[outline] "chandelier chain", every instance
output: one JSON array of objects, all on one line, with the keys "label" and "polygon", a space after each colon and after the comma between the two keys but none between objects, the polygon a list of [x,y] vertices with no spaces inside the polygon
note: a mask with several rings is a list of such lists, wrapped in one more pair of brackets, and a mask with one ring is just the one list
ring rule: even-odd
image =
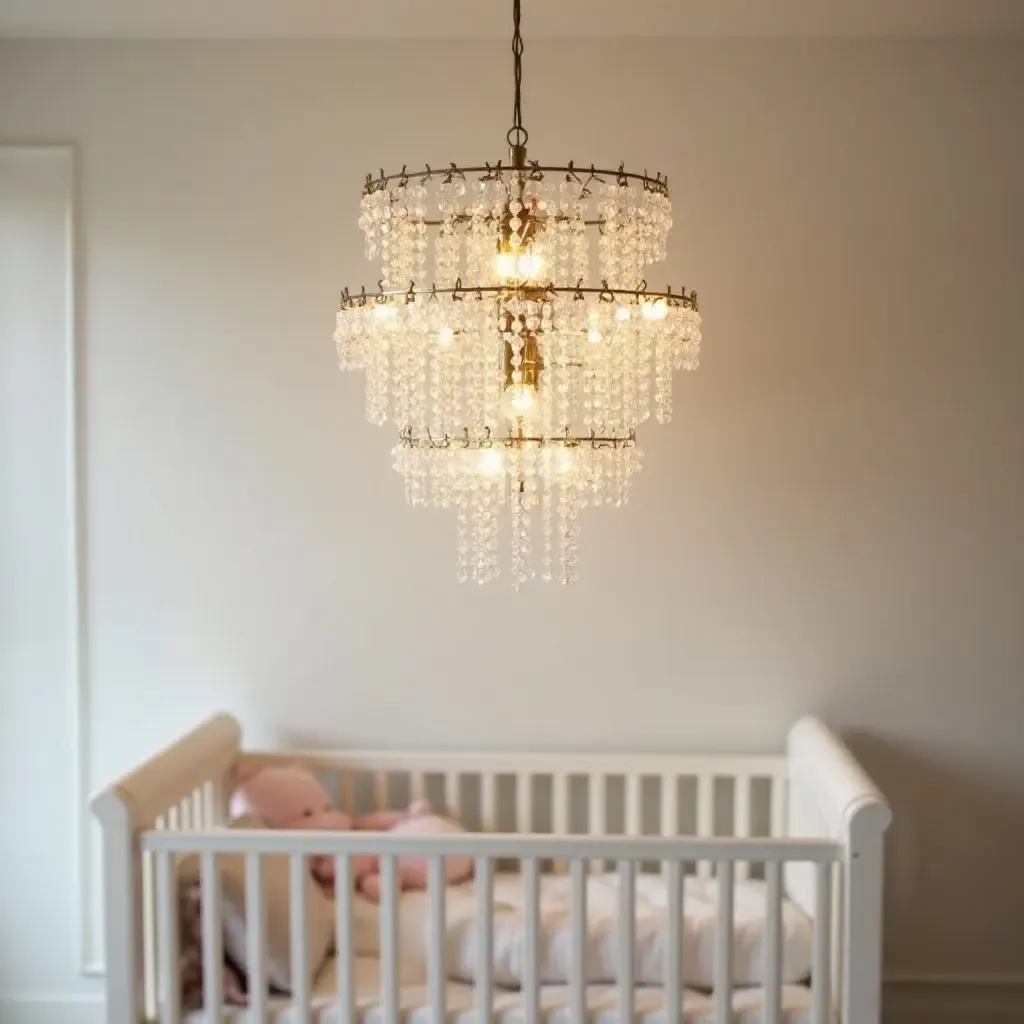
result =
[{"label": "chandelier chain", "polygon": [[514,29],[512,47],[514,62],[514,102],[513,125],[508,133],[507,138],[510,145],[519,146],[525,146],[528,139],[528,134],[522,123],[522,58],[524,50],[524,45],[520,27],[521,21],[521,0],[513,0],[513,15]]}]

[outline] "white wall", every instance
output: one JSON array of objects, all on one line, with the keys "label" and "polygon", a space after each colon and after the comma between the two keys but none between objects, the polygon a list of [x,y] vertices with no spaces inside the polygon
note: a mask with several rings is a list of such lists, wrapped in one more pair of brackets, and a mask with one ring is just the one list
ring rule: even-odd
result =
[{"label": "white wall", "polygon": [[[469,746],[777,749],[792,718],[813,709],[846,730],[896,804],[886,957],[894,974],[1024,973],[1019,923],[1024,906],[1011,834],[1024,840],[1024,632],[1024,423],[1019,298],[1024,261],[1024,46],[996,43],[682,42],[530,45],[523,94],[532,155],[660,168],[671,175],[677,218],[668,267],[651,279],[697,287],[706,322],[702,369],[680,380],[675,421],[643,430],[646,465],[630,507],[587,515],[576,589],[470,589],[454,584],[454,524],[446,514],[407,509],[390,462],[391,433],[362,419],[362,377],[337,373],[330,335],[338,288],[371,280],[355,222],[362,177],[371,168],[501,157],[510,104],[506,46],[494,44],[0,44],[0,140],[74,140],[82,149],[89,741],[91,785],[112,776],[213,708],[232,707],[261,742]],[[63,820],[75,789],[70,732],[59,718],[49,739],[38,721],[7,735],[4,756]],[[4,874],[73,920],[72,857],[41,879],[19,845],[3,854]],[[50,988],[82,991],[61,944]],[[22,799],[12,829],[35,820]],[[30,985],[4,974],[10,992]]]}]

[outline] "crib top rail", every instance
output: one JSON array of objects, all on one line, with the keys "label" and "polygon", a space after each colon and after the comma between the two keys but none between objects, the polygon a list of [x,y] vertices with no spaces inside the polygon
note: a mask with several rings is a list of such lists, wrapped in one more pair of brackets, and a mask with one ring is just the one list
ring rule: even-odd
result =
[{"label": "crib top rail", "polygon": [[707,861],[775,863],[796,862],[832,863],[841,859],[843,848],[838,841],[802,839],[765,839],[634,836],[562,836],[491,833],[459,833],[430,836],[413,836],[390,833],[229,829],[212,831],[180,831],[150,830],[141,835],[143,850],[178,854],[193,853],[283,855],[338,855],[467,856],[492,860],[526,858],[562,860],[589,859],[643,861]]}]

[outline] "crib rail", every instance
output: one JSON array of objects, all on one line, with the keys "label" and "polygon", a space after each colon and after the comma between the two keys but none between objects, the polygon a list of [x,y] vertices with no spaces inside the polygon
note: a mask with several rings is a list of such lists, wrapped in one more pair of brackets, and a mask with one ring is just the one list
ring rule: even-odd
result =
[{"label": "crib rail", "polygon": [[[313,1023],[306,939],[306,882],[310,855],[329,855],[335,858],[337,895],[335,929],[338,972],[338,1021],[358,1024],[353,961],[352,858],[366,853],[379,856],[381,873],[379,1002],[382,1024],[401,1022],[397,858],[411,854],[428,858],[428,988],[432,1022],[448,1020],[445,950],[445,856],[474,857],[478,946],[474,1001],[479,1024],[490,1024],[494,985],[491,973],[494,929],[493,884],[495,863],[512,858],[520,863],[525,912],[522,1011],[523,1024],[541,1024],[539,865],[546,860],[565,860],[570,877],[572,966],[569,988],[573,1023],[587,1021],[586,932],[586,872],[595,859],[616,863],[620,884],[617,964],[618,1020],[635,1020],[634,938],[636,866],[643,861],[659,861],[667,881],[668,903],[664,988],[667,1024],[682,1024],[684,971],[684,865],[709,863],[720,885],[714,976],[715,1024],[732,1024],[734,916],[732,896],[738,863],[766,866],[769,935],[765,947],[765,1023],[782,1024],[782,865],[797,861],[813,865],[822,906],[828,906],[843,845],[832,840],[672,839],[661,837],[524,836],[511,834],[459,834],[431,837],[396,836],[391,834],[234,830],[210,832],[148,831],[139,836],[142,850],[154,855],[156,867],[158,961],[174,985],[178,937],[171,881],[176,856],[200,853],[202,865],[206,1020],[221,1022],[220,956],[222,926],[216,858],[241,853],[246,863],[246,926],[251,965],[249,1020],[264,1021],[269,1007],[261,967],[263,954],[261,864],[266,855],[289,858],[293,990],[288,1020],[294,1024]],[[811,1024],[831,1024],[833,1003],[830,981],[832,930],[826,913],[814,924]],[[179,1024],[181,1008],[175,993],[162,1002],[160,1024]]]}]

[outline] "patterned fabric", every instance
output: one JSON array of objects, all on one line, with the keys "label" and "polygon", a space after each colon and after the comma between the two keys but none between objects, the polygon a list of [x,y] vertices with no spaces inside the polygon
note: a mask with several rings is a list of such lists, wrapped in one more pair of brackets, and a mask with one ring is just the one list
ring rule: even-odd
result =
[{"label": "patterned fabric", "polygon": [[[201,1008],[204,1002],[203,949],[202,924],[202,893],[199,879],[182,879],[179,885],[179,931],[180,939],[179,970],[182,1008],[189,1010]],[[222,969],[222,996],[224,1005],[248,1006],[245,977],[225,956]]]}]

